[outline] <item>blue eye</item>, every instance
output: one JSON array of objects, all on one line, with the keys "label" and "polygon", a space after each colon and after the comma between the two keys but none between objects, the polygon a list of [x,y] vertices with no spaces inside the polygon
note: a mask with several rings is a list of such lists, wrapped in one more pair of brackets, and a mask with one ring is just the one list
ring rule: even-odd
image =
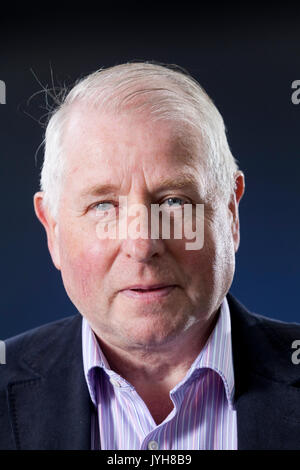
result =
[{"label": "blue eye", "polygon": [[110,207],[106,207],[110,205],[113,206],[113,203],[109,202],[104,202],[106,201],[102,202],[101,202],[96,205],[95,204],[95,209],[101,212],[109,211]]},{"label": "blue eye", "polygon": [[167,203],[168,208],[169,207],[173,207],[174,205],[173,203],[172,205],[172,201],[175,201],[175,204],[177,206],[179,202],[179,206],[183,206],[184,204],[184,203],[183,199],[176,197],[171,197],[167,199],[161,204]]}]

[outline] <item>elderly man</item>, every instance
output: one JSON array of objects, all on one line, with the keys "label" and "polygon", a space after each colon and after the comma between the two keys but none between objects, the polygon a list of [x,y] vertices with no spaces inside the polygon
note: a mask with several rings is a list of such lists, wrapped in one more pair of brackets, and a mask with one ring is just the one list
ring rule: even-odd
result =
[{"label": "elderly man", "polygon": [[[229,150],[222,118],[211,100],[195,80],[177,68],[147,63],[129,63],[98,71],[78,82],[53,113],[46,129],[44,162],[41,175],[41,191],[34,195],[34,211],[46,230],[49,250],[54,264],[61,273],[65,290],[80,314],[39,327],[7,341],[7,364],[1,366],[0,393],[0,449],[299,449],[300,403],[299,399],[300,371],[291,360],[293,341],[300,337],[300,325],[283,323],[250,313],[229,293],[235,271],[235,254],[239,245],[239,204],[244,192],[244,176]],[[167,220],[171,224],[170,236],[161,236]],[[152,207],[159,208],[154,236],[151,225],[155,226]],[[175,237],[175,230],[189,224],[190,229]],[[189,242],[191,233],[201,241],[195,245]]]}]

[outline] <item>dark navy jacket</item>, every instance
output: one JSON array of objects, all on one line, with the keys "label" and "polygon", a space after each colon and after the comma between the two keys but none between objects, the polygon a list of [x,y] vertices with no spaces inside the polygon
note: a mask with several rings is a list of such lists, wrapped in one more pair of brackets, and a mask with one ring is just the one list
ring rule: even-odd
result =
[{"label": "dark navy jacket", "polygon": [[[81,327],[81,314],[53,322],[17,336],[6,341],[6,365],[0,365],[0,449],[43,449],[47,450],[62,449],[90,449],[91,424],[90,420],[92,403],[90,399],[83,371]],[[235,402],[237,414],[238,449],[300,449],[300,365],[293,364],[291,357],[294,351],[291,347],[293,341],[300,338],[300,325],[272,320],[249,312],[229,293],[227,297],[231,314],[233,356],[235,380]]]}]

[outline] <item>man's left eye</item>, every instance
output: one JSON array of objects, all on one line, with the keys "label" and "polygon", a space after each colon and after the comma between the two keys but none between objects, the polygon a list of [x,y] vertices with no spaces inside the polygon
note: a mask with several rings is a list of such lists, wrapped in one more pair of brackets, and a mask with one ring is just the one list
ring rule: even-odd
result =
[{"label": "man's left eye", "polygon": [[171,197],[162,202],[162,204],[167,205],[167,207],[179,206],[183,206],[185,203],[185,201],[181,198],[175,197]]}]

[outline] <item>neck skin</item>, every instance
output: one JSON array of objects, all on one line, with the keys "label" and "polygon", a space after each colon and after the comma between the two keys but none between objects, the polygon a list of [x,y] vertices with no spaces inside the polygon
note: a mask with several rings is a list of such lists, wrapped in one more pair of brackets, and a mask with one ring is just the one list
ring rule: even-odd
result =
[{"label": "neck skin", "polygon": [[132,350],[118,347],[110,342],[109,343],[97,336],[98,341],[111,369],[116,372],[130,383],[141,395],[145,394],[154,396],[158,392],[160,396],[164,395],[169,396],[169,391],[184,378],[195,359],[203,348],[215,326],[219,316],[220,308],[204,323],[199,323],[180,335],[176,337],[166,344],[154,348],[140,349],[136,348]]}]

